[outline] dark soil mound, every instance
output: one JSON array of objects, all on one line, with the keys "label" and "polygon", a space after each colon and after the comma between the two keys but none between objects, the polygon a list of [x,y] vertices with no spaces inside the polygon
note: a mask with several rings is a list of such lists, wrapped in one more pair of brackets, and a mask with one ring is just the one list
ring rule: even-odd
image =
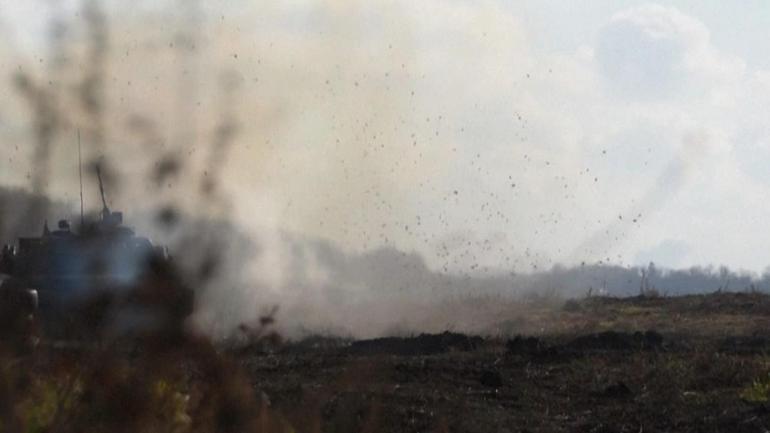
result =
[{"label": "dark soil mound", "polygon": [[597,397],[616,399],[628,398],[633,396],[633,392],[624,382],[620,381],[608,386],[601,391],[593,394]]},{"label": "dark soil mound", "polygon": [[506,347],[509,354],[522,355],[534,355],[542,353],[547,347],[545,343],[540,339],[536,337],[529,337],[517,336],[507,341]]},{"label": "dark soil mound", "polygon": [[720,344],[718,350],[724,353],[751,354],[770,353],[770,338],[762,336],[731,336],[724,339]]},{"label": "dark soil mound", "polygon": [[503,380],[501,375],[498,371],[492,370],[485,370],[480,373],[479,381],[483,386],[493,388],[500,388],[503,384]]},{"label": "dark soil mound", "polygon": [[428,355],[454,351],[472,351],[481,346],[484,341],[481,337],[449,332],[438,334],[421,334],[415,337],[389,337],[357,341],[351,344],[349,351],[356,354],[384,354],[407,355]]},{"label": "dark soil mound", "polygon": [[629,333],[609,331],[596,334],[592,334],[578,337],[564,344],[547,344],[541,338],[517,336],[506,343],[506,347],[508,355],[515,355],[529,357],[542,362],[563,361],[578,356],[583,356],[593,352],[610,351],[626,351],[657,350],[663,348],[663,337],[655,331]]},{"label": "dark soil mound", "polygon": [[653,350],[661,348],[663,341],[663,336],[654,331],[629,333],[623,332],[608,331],[605,332],[578,337],[565,345],[566,349],[573,351],[621,350]]}]

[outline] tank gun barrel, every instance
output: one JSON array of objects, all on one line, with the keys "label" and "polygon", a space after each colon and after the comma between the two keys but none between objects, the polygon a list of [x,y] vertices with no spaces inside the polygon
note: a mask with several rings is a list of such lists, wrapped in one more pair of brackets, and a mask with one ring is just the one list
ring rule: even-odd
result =
[{"label": "tank gun barrel", "polygon": [[102,211],[103,217],[110,216],[110,211],[107,205],[101,173],[101,169],[98,164],[96,167],[96,172],[99,184],[101,198],[103,205],[103,209]]}]

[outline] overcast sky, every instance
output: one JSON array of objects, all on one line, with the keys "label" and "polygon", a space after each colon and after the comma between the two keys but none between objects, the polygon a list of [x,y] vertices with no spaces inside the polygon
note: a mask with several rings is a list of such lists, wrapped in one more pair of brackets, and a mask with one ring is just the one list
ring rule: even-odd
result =
[{"label": "overcast sky", "polygon": [[[673,267],[716,264],[761,271],[770,263],[770,187],[770,123],[766,122],[770,96],[769,3],[762,1],[688,1],[649,3],[632,1],[515,1],[207,2],[198,10],[153,2],[108,2],[109,60],[106,70],[108,89],[108,142],[102,152],[113,159],[124,177],[143,178],[152,163],[147,155],[174,151],[190,166],[165,191],[186,207],[196,202],[187,177],[211,170],[205,150],[218,120],[235,119],[239,132],[225,154],[221,177],[237,220],[255,231],[277,228],[327,238],[354,250],[388,245],[422,253],[433,268],[477,272],[485,268],[522,271],[554,265],[604,261],[622,264],[655,263]],[[6,1],[0,1],[0,90],[1,182],[6,185],[27,186],[33,147],[27,107],[9,79],[18,70],[44,76],[50,65],[47,33],[53,16],[73,26],[66,39],[75,46],[82,42],[82,13],[78,2]],[[72,202],[77,160],[70,157],[77,118],[65,128],[54,152],[50,193]],[[147,145],[131,126],[138,116],[152,120],[159,139]],[[152,189],[147,184],[129,182],[123,189],[123,208]],[[195,40],[195,56],[178,56],[180,28]],[[69,68],[74,75],[82,66],[75,48]]]}]

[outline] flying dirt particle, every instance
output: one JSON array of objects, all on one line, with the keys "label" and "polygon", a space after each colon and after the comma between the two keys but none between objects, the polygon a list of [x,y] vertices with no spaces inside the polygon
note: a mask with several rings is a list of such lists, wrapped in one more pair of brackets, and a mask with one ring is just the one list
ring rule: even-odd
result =
[{"label": "flying dirt particle", "polygon": [[155,169],[153,175],[153,179],[157,185],[161,185],[166,182],[167,179],[172,177],[178,173],[181,168],[181,165],[178,159],[172,155],[167,155],[160,161],[155,163]]},{"label": "flying dirt particle", "polygon": [[179,220],[179,215],[176,209],[172,206],[165,206],[158,211],[156,215],[156,220],[159,224],[165,228],[170,228],[174,226]]}]

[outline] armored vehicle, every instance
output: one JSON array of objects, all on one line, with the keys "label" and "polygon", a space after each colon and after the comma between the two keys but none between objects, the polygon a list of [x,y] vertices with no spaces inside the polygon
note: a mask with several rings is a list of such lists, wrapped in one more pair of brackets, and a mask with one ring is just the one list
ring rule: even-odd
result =
[{"label": "armored vehicle", "polygon": [[76,234],[67,220],[60,220],[55,230],[50,230],[46,222],[39,237],[19,237],[17,244],[4,246],[0,258],[0,305],[7,314],[34,317],[51,329],[60,329],[72,320],[77,310],[106,294],[121,295],[135,289],[139,279],[146,277],[151,261],[168,260],[165,248],[153,246],[147,238],[137,236],[132,229],[124,226],[122,212],[112,212],[107,205],[100,171],[97,169],[103,208],[97,221],[82,222]]}]

